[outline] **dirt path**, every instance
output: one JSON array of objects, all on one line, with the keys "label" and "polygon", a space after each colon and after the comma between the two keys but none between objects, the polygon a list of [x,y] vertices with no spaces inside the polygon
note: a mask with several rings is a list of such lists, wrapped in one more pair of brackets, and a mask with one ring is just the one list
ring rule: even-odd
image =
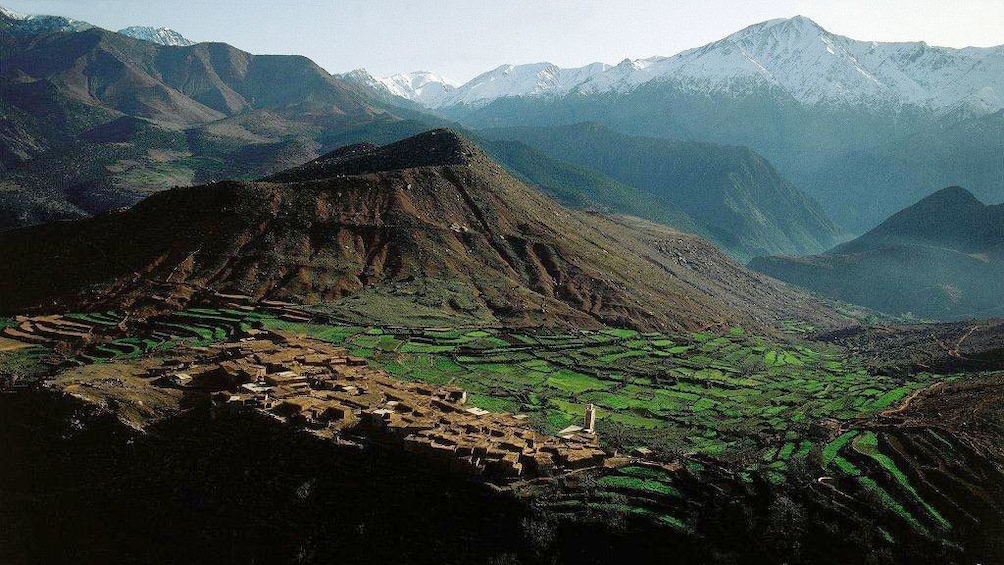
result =
[{"label": "dirt path", "polygon": [[958,358],[962,358],[959,352],[963,344],[976,330],[981,328],[982,326],[975,325],[977,326],[971,326],[965,334],[959,338],[956,343],[954,349],[949,350],[949,355]]},{"label": "dirt path", "polygon": [[880,416],[892,416],[903,412],[908,409],[912,401],[918,397],[922,393],[930,391],[932,392],[940,387],[944,386],[945,382],[941,381],[930,386],[918,389],[913,392],[904,399],[898,407],[885,410],[879,413]]}]

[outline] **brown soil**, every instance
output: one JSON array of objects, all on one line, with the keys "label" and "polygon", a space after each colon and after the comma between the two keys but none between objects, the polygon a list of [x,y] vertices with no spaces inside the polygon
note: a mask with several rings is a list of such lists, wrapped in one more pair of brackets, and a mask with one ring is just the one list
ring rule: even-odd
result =
[{"label": "brown soil", "polygon": [[811,296],[739,266],[703,239],[634,218],[612,217],[569,211],[512,178],[469,142],[450,132],[437,130],[379,149],[364,147],[330,156],[277,178],[286,182],[221,183],[160,193],[128,210],[86,220],[12,231],[0,239],[0,277],[0,311],[14,312],[28,308],[151,308],[180,306],[204,290],[236,292],[255,297],[328,305],[350,295],[388,296],[441,312],[502,324],[593,327],[603,324],[649,329],[686,330],[739,326],[768,332],[790,318],[806,319],[820,327],[837,327],[846,321]]}]

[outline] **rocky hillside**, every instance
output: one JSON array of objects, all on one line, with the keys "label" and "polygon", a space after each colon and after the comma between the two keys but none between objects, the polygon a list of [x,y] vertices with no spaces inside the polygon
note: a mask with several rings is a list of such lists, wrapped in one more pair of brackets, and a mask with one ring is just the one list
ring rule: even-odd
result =
[{"label": "rocky hillside", "polygon": [[841,324],[841,318],[815,299],[767,277],[746,271],[701,238],[638,219],[605,216],[567,210],[513,178],[474,144],[450,131],[436,130],[382,147],[357,144],[259,182],[229,182],[160,192],[128,210],[84,220],[10,231],[0,236],[0,311],[11,312],[33,307],[174,307],[205,290],[245,293],[256,297],[300,301],[379,320],[427,323],[441,321],[589,327],[606,324],[644,328],[695,329],[739,325],[769,332],[788,318],[806,318],[823,328]]}]

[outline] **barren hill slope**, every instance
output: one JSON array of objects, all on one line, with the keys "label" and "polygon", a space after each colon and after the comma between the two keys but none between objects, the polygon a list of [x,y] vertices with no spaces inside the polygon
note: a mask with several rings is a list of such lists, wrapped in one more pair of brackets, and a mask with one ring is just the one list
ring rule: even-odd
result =
[{"label": "barren hill slope", "polygon": [[448,130],[435,130],[383,147],[363,145],[343,149],[261,182],[230,182],[160,192],[130,209],[83,220],[15,230],[0,235],[0,310],[10,312],[31,307],[116,307],[182,303],[200,290],[238,292],[260,297],[301,301],[377,319],[428,323],[447,318],[504,324],[593,326],[608,324],[647,328],[693,329],[738,325],[765,331],[788,318],[808,319],[823,328],[841,324],[840,317],[813,298],[779,282],[744,269],[702,239],[635,218],[601,216],[567,210],[513,178],[469,141]]}]

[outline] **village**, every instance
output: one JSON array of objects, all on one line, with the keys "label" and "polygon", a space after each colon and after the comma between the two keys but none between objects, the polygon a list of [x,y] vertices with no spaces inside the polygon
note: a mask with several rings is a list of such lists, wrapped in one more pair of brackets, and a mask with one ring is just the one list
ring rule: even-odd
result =
[{"label": "village", "polygon": [[533,431],[525,415],[491,412],[466,404],[467,394],[461,389],[398,380],[333,346],[313,340],[257,330],[238,341],[210,345],[208,354],[193,360],[174,360],[148,370],[154,384],[210,394],[216,410],[259,411],[338,442],[361,436],[371,440],[401,443],[405,449],[440,461],[450,468],[471,475],[502,480],[542,476],[603,465],[610,457],[599,447],[595,430],[595,407],[588,407],[582,426],[569,426],[554,437]]}]

